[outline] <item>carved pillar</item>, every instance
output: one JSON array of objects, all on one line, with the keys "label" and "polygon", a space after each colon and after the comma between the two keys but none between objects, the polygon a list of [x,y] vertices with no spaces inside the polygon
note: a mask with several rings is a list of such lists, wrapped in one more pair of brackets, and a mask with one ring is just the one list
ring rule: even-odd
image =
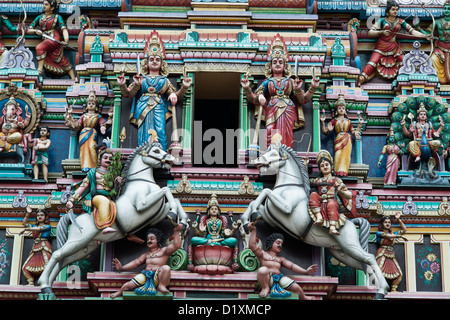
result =
[{"label": "carved pillar", "polygon": [[24,240],[26,235],[31,235],[31,231],[23,235],[19,235],[19,233],[24,228],[7,228],[6,233],[8,237],[13,237],[13,250],[11,264],[10,285],[19,285],[20,281],[22,266],[22,262],[23,250]]},{"label": "carved pillar", "polygon": [[191,138],[193,135],[193,110],[194,92],[194,88],[195,82],[193,73],[188,73],[188,77],[192,79],[192,83],[190,87],[186,93],[183,99],[182,127],[183,128],[181,141],[183,152],[183,158],[182,162],[191,164],[192,160],[191,158],[192,148],[192,143]]}]

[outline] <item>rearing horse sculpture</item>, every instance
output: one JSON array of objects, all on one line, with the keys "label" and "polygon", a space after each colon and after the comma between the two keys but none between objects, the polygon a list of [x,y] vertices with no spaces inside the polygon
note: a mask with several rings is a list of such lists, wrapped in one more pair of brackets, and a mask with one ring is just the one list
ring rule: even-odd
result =
[{"label": "rearing horse sculpture", "polygon": [[124,168],[123,172],[126,177],[123,191],[116,201],[117,212],[116,223],[112,226],[117,232],[103,234],[95,225],[93,217],[89,214],[82,214],[77,217],[69,231],[67,230],[69,215],[63,216],[57,227],[57,240],[59,249],[54,252],[48,264],[39,279],[39,284],[43,293],[52,293],[51,287],[58,273],[67,265],[86,257],[99,246],[99,242],[109,242],[117,240],[134,233],[147,226],[157,224],[167,217],[187,227],[187,216],[183,209],[179,200],[174,198],[169,188],[165,187],[161,188],[155,182],[152,169],[170,165],[174,160],[173,156],[165,152],[158,142],[149,142],[137,148],[129,158]]},{"label": "rearing horse sculpture", "polygon": [[[313,224],[308,211],[308,201],[310,187],[307,167],[297,153],[290,148],[277,142],[269,147],[267,152],[262,156],[256,159],[255,163],[262,173],[269,171],[269,173],[276,174],[276,181],[273,189],[264,189],[257,198],[251,202],[241,218],[244,228],[252,221],[262,218],[266,223],[275,228],[279,228],[293,237],[311,245],[328,248],[331,254],[338,260],[353,268],[362,270],[374,277],[377,288],[377,298],[384,297],[389,287],[373,255],[363,248],[367,248],[370,229],[368,221],[362,218],[347,219],[344,225],[339,229],[340,235],[330,235],[327,229]],[[358,233],[355,224],[360,224],[360,236]]]}]

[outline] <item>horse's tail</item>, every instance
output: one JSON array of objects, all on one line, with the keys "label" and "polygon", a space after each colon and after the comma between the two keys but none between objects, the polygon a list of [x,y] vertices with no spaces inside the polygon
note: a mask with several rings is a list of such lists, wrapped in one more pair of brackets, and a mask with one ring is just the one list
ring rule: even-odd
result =
[{"label": "horse's tail", "polygon": [[356,218],[350,220],[356,225],[358,225],[360,230],[359,235],[360,243],[362,248],[366,251],[368,251],[368,246],[370,231],[370,224],[367,219],[360,217]]},{"label": "horse's tail", "polygon": [[61,218],[57,226],[56,232],[57,248],[58,249],[62,247],[66,242],[68,238],[68,229],[69,225],[71,222],[69,214],[67,214],[62,217]]}]

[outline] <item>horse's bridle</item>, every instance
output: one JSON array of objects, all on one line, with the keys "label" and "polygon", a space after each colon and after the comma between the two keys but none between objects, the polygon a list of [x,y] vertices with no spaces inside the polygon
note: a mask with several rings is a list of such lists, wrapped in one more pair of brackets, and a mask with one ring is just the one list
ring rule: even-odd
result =
[{"label": "horse's bridle", "polygon": [[[145,150],[140,153],[141,157],[142,156],[148,157],[155,160],[162,162],[160,163],[164,163],[166,162],[165,158],[169,156],[170,156],[167,152],[161,159],[151,155],[149,155]],[[129,177],[130,177],[145,171],[148,170],[152,169],[157,165],[155,164],[142,169],[136,172],[130,174]],[[145,181],[151,183],[156,184],[156,182],[149,180],[137,178],[138,179],[128,179],[128,176],[127,178],[127,182],[138,181]]]}]

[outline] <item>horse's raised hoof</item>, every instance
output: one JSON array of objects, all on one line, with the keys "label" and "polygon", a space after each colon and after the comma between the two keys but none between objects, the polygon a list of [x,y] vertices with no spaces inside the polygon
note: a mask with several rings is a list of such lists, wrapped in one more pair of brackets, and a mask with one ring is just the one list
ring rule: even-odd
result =
[{"label": "horse's raised hoof", "polygon": [[258,222],[262,217],[262,215],[257,211],[256,211],[252,213],[250,217],[250,221],[254,223]]},{"label": "horse's raised hoof", "polygon": [[381,293],[376,293],[374,299],[375,300],[386,300],[385,297],[385,295]]},{"label": "horse's raised hoof", "polygon": [[52,287],[45,287],[41,288],[41,293],[46,294],[52,294],[53,292],[51,288]]},{"label": "horse's raised hoof", "polygon": [[173,212],[169,212],[167,216],[167,218],[171,221],[174,226],[178,225],[177,224],[177,215]]}]

